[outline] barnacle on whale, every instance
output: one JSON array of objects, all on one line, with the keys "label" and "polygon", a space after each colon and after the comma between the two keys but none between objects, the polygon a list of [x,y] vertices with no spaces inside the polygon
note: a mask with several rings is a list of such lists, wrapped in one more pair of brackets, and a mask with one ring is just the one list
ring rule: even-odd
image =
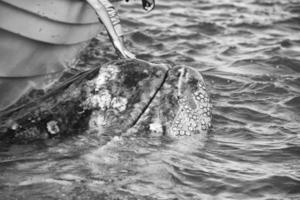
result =
[{"label": "barnacle on whale", "polygon": [[178,102],[179,104],[179,108],[174,120],[171,126],[171,135],[176,136],[181,136],[186,135],[190,136],[193,134],[197,134],[201,132],[209,129],[211,125],[211,108],[212,108],[208,94],[206,91],[206,87],[201,74],[194,69],[188,67],[184,67],[179,70],[180,72],[180,77],[178,81],[178,90],[179,98]]}]

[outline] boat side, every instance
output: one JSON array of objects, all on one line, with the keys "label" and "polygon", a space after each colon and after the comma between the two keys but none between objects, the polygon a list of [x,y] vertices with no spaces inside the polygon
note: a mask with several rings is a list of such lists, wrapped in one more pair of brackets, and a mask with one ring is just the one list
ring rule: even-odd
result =
[{"label": "boat side", "polygon": [[8,4],[12,6],[43,17],[51,19],[57,21],[67,23],[81,24],[98,23],[98,18],[94,13],[91,7],[86,4],[84,0],[43,0],[45,1],[37,0],[0,0],[0,2]]},{"label": "boat side", "polygon": [[[73,19],[72,23],[63,21],[64,19],[58,21],[56,18],[52,18],[46,17],[39,12],[36,12],[23,9],[7,3],[0,0],[0,29],[2,29],[22,36],[30,39],[53,44],[74,44],[86,41],[90,39],[95,36],[95,33],[99,32],[101,28],[98,21],[86,23],[73,23],[77,19],[84,18],[83,12],[84,13],[88,12],[96,16],[93,10],[90,10],[89,6],[84,7],[86,11],[78,10],[77,17]],[[71,9],[72,4],[68,5]],[[43,2],[42,0],[39,1]]]},{"label": "boat side", "polygon": [[[72,65],[79,53],[97,33],[104,29],[98,21],[90,20],[90,16],[97,16],[89,7],[86,3],[75,0],[61,0],[65,5],[66,12],[70,9],[74,7],[73,2],[76,6],[81,5],[81,9],[77,9],[77,15],[73,13],[73,17],[57,19],[58,18],[50,18],[51,15],[46,16],[37,12],[23,8],[23,3],[17,6],[12,4],[23,1],[12,0],[10,4],[4,0],[0,0],[0,95],[0,111],[17,101],[18,99],[32,88],[43,88],[56,80],[59,76],[68,66]],[[39,2],[43,5],[43,9],[47,9],[48,0],[26,0],[27,8],[30,8],[29,2]],[[56,74],[53,78],[49,80],[49,74]],[[55,3],[56,1],[49,0]]]}]

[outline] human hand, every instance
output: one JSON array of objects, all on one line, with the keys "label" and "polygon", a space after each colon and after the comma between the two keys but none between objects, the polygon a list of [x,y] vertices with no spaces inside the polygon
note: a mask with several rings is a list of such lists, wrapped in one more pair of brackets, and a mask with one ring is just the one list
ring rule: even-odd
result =
[{"label": "human hand", "polygon": [[114,46],[118,53],[119,53],[125,58],[129,58],[133,59],[137,57],[136,56],[128,50],[125,47],[123,43],[119,40],[117,41],[115,41],[113,42]]},{"label": "human hand", "polygon": [[154,9],[155,5],[155,0],[142,0],[142,4],[145,11],[146,10],[148,12],[149,12]]}]

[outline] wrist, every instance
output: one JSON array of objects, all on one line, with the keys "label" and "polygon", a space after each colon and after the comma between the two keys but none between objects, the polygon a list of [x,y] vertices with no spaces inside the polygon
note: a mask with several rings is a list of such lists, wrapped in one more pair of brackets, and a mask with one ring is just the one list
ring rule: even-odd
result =
[{"label": "wrist", "polygon": [[114,40],[113,41],[114,46],[119,47],[122,45],[121,41],[118,39]]}]

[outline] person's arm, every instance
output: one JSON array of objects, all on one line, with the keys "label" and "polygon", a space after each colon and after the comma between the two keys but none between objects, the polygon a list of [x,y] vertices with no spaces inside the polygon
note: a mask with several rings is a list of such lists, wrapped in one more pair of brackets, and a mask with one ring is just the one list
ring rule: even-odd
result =
[{"label": "person's arm", "polygon": [[[135,55],[130,52],[124,47],[122,39],[119,36],[123,35],[119,19],[115,10],[111,3],[107,0],[87,0],[88,3],[93,7],[102,23],[103,23],[112,41],[115,48],[126,58],[135,58]],[[117,29],[118,33],[116,31]]]},{"label": "person's arm", "polygon": [[97,0],[100,1],[105,8],[108,14],[114,28],[116,32],[119,37],[123,36],[123,33],[119,16],[117,11],[110,1],[108,0]]}]

